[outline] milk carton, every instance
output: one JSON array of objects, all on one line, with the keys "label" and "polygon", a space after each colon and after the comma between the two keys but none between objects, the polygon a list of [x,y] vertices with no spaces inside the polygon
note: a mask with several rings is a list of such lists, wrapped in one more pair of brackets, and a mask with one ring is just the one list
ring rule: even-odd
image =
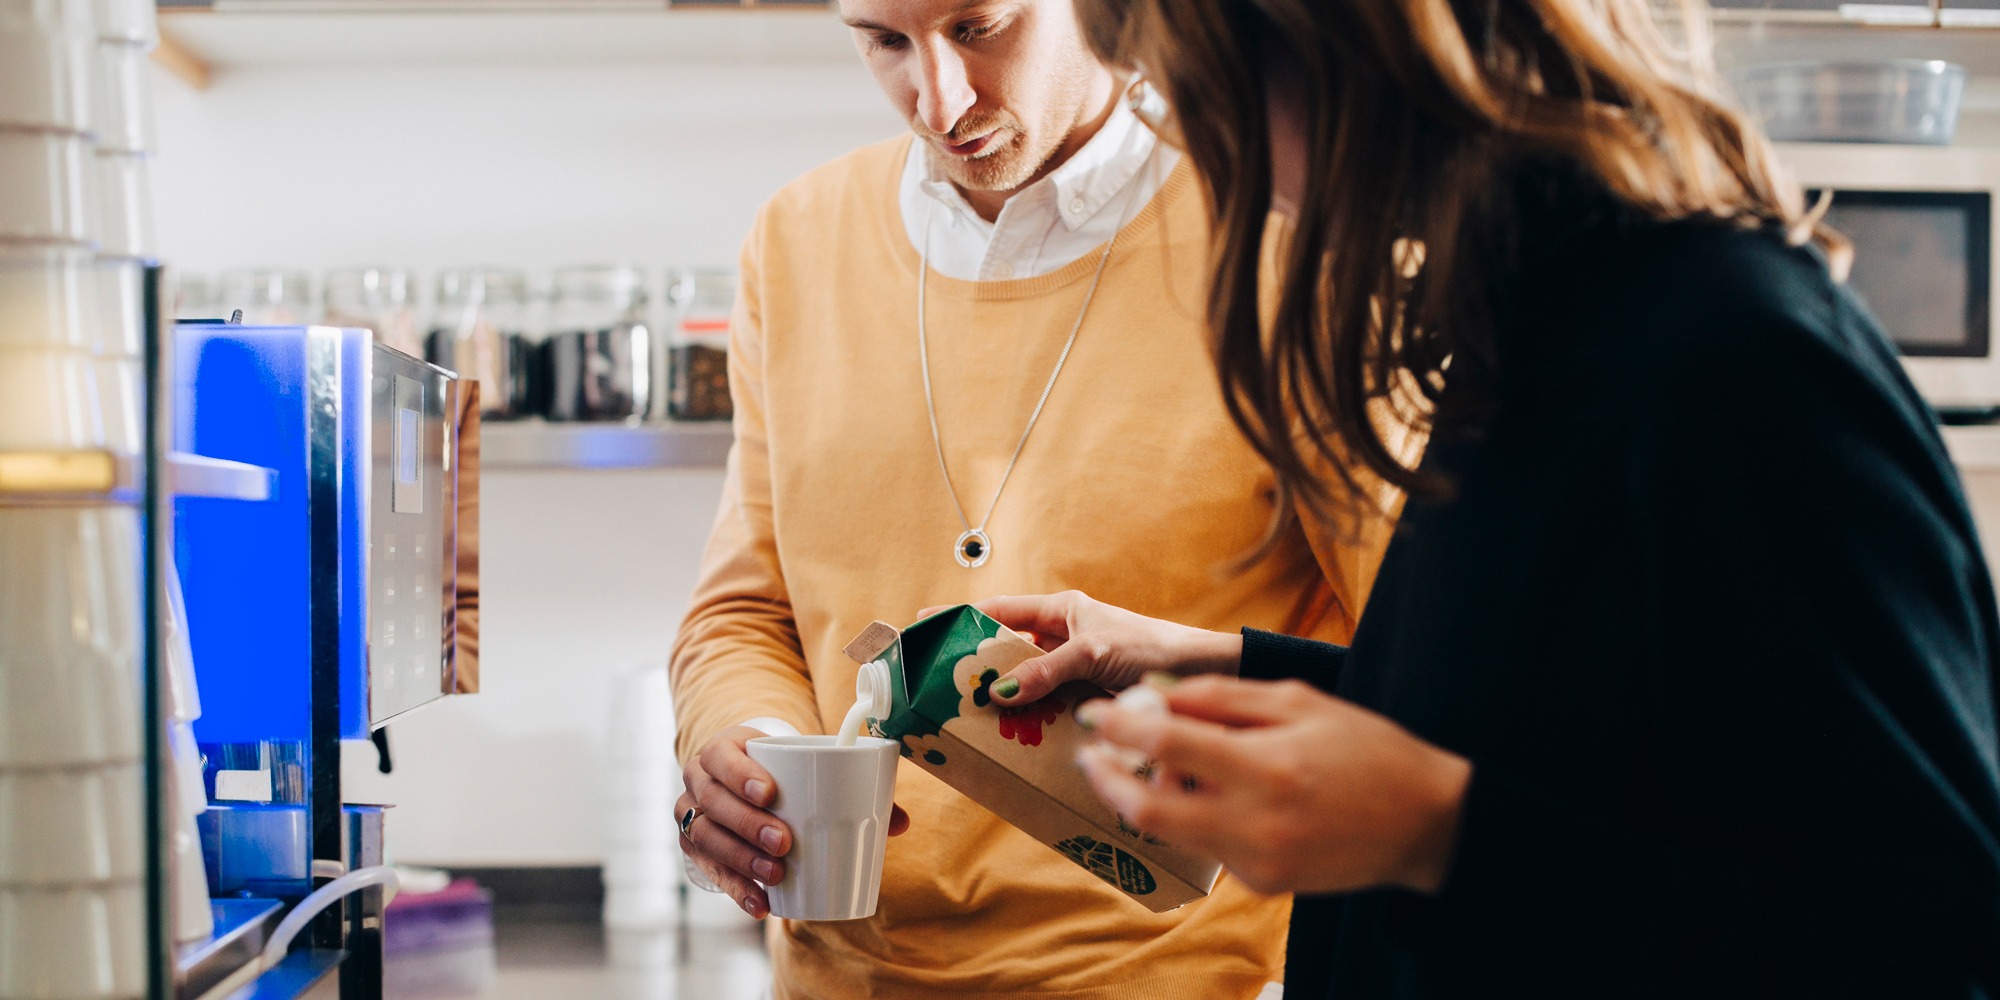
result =
[{"label": "milk carton", "polygon": [[1219,863],[1177,849],[1131,826],[1099,799],[1073,761],[1089,737],[1074,717],[1078,704],[1109,695],[1094,685],[1073,681],[1031,705],[1003,709],[992,700],[989,687],[1016,665],[1042,653],[1036,646],[970,606],[957,606],[899,630],[881,621],[873,624],[845,648],[848,656],[863,664],[884,660],[892,681],[889,716],[869,721],[873,733],[900,742],[902,755],[1152,911],[1166,911],[1208,894],[1219,871]]}]

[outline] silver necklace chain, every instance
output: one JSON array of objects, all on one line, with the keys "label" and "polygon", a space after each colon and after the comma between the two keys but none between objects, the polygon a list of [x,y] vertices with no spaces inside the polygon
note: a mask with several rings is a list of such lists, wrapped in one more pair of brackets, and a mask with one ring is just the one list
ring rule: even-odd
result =
[{"label": "silver necklace chain", "polygon": [[1067,339],[1004,471],[985,516],[976,527],[972,524],[957,493],[945,458],[934,400],[927,346],[926,315],[926,290],[934,202],[926,208],[917,297],[917,324],[923,388],[933,441],[942,477],[965,530],[954,545],[954,557],[963,566],[971,568],[983,565],[991,555],[992,543],[986,531],[1010,477],[1049,399],[1077,339],[1117,241],[1117,232],[1107,241],[1086,296]]}]

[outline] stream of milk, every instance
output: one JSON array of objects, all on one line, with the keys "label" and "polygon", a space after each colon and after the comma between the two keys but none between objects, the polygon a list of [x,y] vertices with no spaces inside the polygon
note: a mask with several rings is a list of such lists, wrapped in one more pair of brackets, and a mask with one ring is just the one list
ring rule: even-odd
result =
[{"label": "stream of milk", "polygon": [[846,715],[838,732],[837,746],[853,746],[865,728],[868,717],[868,710],[872,707],[866,700],[857,700]]},{"label": "stream of milk", "polygon": [[847,714],[837,734],[836,745],[844,747],[854,746],[858,737],[863,733],[869,718],[886,719],[892,712],[890,667],[882,659],[863,664],[856,676],[856,701]]}]

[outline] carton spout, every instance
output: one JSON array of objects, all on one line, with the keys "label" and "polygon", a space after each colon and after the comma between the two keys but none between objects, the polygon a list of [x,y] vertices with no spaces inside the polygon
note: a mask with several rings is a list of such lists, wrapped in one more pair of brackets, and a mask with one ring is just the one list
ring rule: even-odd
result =
[{"label": "carton spout", "polygon": [[887,719],[893,710],[892,672],[886,660],[874,659],[862,665],[856,676],[856,704],[866,707],[861,709],[866,719],[878,721]]},{"label": "carton spout", "polygon": [[882,724],[909,704],[909,685],[904,675],[900,630],[880,620],[874,622],[844,648],[843,653],[861,665],[856,680],[856,707],[850,710],[868,720],[870,732],[880,735]]}]

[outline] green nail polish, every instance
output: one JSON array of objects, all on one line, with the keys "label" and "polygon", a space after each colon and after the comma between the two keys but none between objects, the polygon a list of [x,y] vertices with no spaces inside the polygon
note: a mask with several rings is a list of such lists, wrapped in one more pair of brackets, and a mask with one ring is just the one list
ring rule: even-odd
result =
[{"label": "green nail polish", "polygon": [[1096,727],[1096,722],[1094,718],[1095,710],[1079,706],[1074,715],[1077,722],[1084,731],[1093,731]]},{"label": "green nail polish", "polygon": [[1148,674],[1145,679],[1147,683],[1157,688],[1169,688],[1179,683],[1181,679],[1178,675],[1162,672],[1154,672]]},{"label": "green nail polish", "polygon": [[1020,691],[1020,683],[1011,676],[1000,680],[993,685],[994,693],[1003,698],[1014,698]]}]

